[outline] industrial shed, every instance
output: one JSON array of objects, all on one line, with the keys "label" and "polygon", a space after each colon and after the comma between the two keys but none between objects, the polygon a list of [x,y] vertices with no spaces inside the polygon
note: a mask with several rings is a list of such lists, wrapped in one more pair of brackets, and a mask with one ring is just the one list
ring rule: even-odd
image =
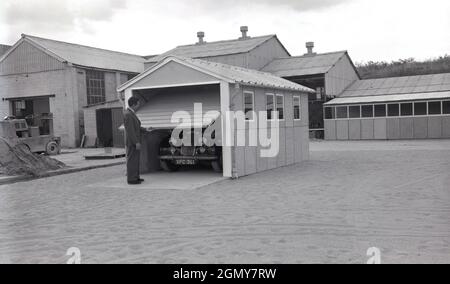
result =
[{"label": "industrial shed", "polygon": [[315,90],[315,93],[309,95],[309,117],[310,137],[324,139],[323,104],[341,94],[345,89],[356,81],[360,79],[357,71],[347,51],[343,51],[317,54],[313,51],[314,43],[308,42],[306,45],[308,52],[302,56],[289,57],[279,58],[274,60],[261,70],[270,73]]},{"label": "industrial shed", "polygon": [[237,66],[249,69],[259,70],[273,60],[277,58],[290,56],[289,52],[285,48],[276,35],[269,35],[253,37],[248,36],[248,27],[244,26],[241,29],[241,37],[234,39],[211,42],[205,41],[205,32],[198,32],[198,42],[194,44],[179,46],[160,55],[152,57],[145,62],[146,69],[154,65],[169,56],[173,56],[197,59]]},{"label": "industrial shed", "polygon": [[98,134],[89,130],[95,129],[97,121],[95,116],[84,117],[84,107],[96,105],[118,99],[117,87],[144,71],[144,58],[139,56],[32,36],[23,34],[20,39],[0,57],[0,117],[13,116],[20,118],[30,118],[28,122],[30,126],[39,127],[41,134],[53,133],[61,138],[63,147],[79,147],[87,128],[88,136],[84,139],[89,146],[95,146]]},{"label": "industrial shed", "polygon": [[123,148],[125,145],[124,133],[120,128],[123,124],[123,114],[124,104],[120,99],[116,99],[101,103],[84,107],[85,131],[85,136],[84,147],[92,147],[96,146],[111,147],[119,147]]},{"label": "industrial shed", "polygon": [[357,81],[351,86],[339,97],[325,104],[325,139],[330,140],[387,140],[410,139],[427,139],[450,138],[450,73],[442,74],[388,78]]},{"label": "industrial shed", "polygon": [[[282,113],[282,119],[279,126],[280,150],[277,156],[270,158],[262,158],[260,154],[265,148],[250,146],[230,146],[226,145],[222,147],[223,176],[236,178],[267,170],[298,163],[309,158],[308,115],[308,95],[312,90],[270,74],[233,66],[201,60],[176,57],[168,57],[145,72],[120,87],[118,91],[124,93],[126,101],[132,96],[138,97],[144,104],[136,113],[142,122],[142,126],[150,130],[144,140],[141,162],[143,170],[147,172],[159,170],[158,146],[161,142],[158,133],[158,129],[173,129],[176,125],[171,122],[171,116],[176,111],[186,111],[192,114],[195,103],[202,103],[205,119],[193,122],[201,124],[209,123],[213,120],[219,120],[221,141],[236,141],[238,134],[244,134],[246,138],[251,131],[259,130],[260,124],[255,119],[247,119],[245,129],[237,127],[232,120],[222,115],[230,111],[240,111],[271,112],[277,109]],[[211,110],[218,111],[222,116],[205,115]]]}]

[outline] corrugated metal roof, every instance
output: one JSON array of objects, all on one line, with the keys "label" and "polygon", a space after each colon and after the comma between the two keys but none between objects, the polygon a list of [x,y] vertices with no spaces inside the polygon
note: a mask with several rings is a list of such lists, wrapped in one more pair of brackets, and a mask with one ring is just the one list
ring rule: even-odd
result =
[{"label": "corrugated metal roof", "polygon": [[374,103],[395,102],[406,101],[427,100],[450,99],[450,91],[446,91],[444,92],[434,92],[416,93],[406,94],[384,95],[371,96],[353,97],[340,97],[332,100],[324,105],[340,105],[355,104]]},{"label": "corrugated metal roof", "polygon": [[363,80],[357,81],[344,91],[339,97],[349,97],[372,96],[403,94],[408,94],[432,92],[450,91],[450,73],[444,73],[446,74],[423,75],[415,76],[397,77]]},{"label": "corrugated metal roof", "polygon": [[283,77],[303,76],[308,75],[324,74],[328,72],[341,58],[348,53],[345,51],[340,51],[338,52],[327,53],[321,54],[317,54],[313,56],[307,55],[296,57],[284,58],[276,59],[263,68],[262,71],[271,73],[278,76]]},{"label": "corrugated metal roof", "polygon": [[201,60],[197,59],[185,58],[171,56],[167,58],[162,62],[153,67],[132,80],[126,83],[119,88],[119,91],[122,91],[158,69],[168,63],[174,61],[187,66],[209,74],[219,79],[234,83],[237,83],[247,85],[254,85],[272,88],[292,90],[311,93],[315,93],[315,91],[311,89],[276,76],[269,73],[262,72],[229,65]]},{"label": "corrugated metal roof", "polygon": [[146,62],[158,62],[169,56],[174,56],[190,58],[200,58],[220,56],[225,55],[245,53],[251,51],[265,42],[275,37],[275,35],[267,35],[269,36],[253,37],[246,39],[237,39],[233,40],[221,41],[199,44],[180,46],[173,49],[163,54],[151,58]]},{"label": "corrugated metal roof", "polygon": [[12,46],[0,44],[0,57],[8,51],[11,47]]},{"label": "corrugated metal roof", "polygon": [[261,86],[272,87],[284,89],[291,89],[300,91],[307,92],[315,93],[315,91],[306,87],[300,85],[284,79],[273,75],[269,73],[252,70],[234,66],[217,63],[210,62],[202,60],[194,59],[189,59],[185,58],[181,60],[183,60],[199,67],[204,68],[212,72],[230,79],[236,82],[244,84],[257,85]]},{"label": "corrugated metal roof", "polygon": [[140,73],[144,71],[144,65],[145,59],[141,56],[118,52],[96,48],[69,43],[47,39],[26,35],[22,35],[25,39],[29,40],[45,49],[70,63],[77,65],[94,68],[122,71],[136,73]]}]

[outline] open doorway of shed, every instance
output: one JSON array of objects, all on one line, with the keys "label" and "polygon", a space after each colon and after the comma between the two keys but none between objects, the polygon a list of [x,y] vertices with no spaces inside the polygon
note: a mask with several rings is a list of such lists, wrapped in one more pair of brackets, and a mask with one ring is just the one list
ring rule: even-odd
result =
[{"label": "open doorway of shed", "polygon": [[49,97],[31,97],[27,98],[15,99],[11,100],[11,108],[12,116],[18,119],[25,119],[29,127],[38,130],[39,135],[48,135],[53,134],[53,116],[50,110],[50,102]]},{"label": "open doorway of shed", "polygon": [[123,124],[123,108],[106,108],[104,109],[98,109],[96,112],[97,134],[98,140],[98,146],[105,147],[111,147],[124,148],[124,135],[120,128]]},{"label": "open doorway of shed", "polygon": [[289,80],[299,84],[311,88],[317,92],[309,94],[308,104],[309,110],[309,118],[310,138],[319,139],[324,139],[324,133],[325,125],[324,127],[323,106],[325,102],[327,102],[325,78],[323,75],[314,75],[310,76],[295,77],[289,78]]}]

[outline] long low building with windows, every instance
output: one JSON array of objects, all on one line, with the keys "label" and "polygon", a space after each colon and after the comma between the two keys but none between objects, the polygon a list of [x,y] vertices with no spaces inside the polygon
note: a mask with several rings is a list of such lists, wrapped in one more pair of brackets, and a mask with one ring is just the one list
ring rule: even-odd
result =
[{"label": "long low building with windows", "polygon": [[450,73],[442,74],[376,79],[357,81],[352,85],[339,97],[325,104],[324,108],[325,130],[325,140],[388,140],[411,139],[427,139],[450,138]]}]

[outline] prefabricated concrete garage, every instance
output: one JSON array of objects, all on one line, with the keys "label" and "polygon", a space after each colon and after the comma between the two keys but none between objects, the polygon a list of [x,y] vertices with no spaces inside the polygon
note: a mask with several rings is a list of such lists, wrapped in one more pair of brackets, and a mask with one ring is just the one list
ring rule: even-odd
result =
[{"label": "prefabricated concrete garage", "polygon": [[[275,168],[294,164],[309,159],[308,108],[308,94],[315,91],[270,74],[227,65],[200,60],[175,57],[169,57],[120,87],[118,91],[124,93],[126,102],[132,96],[139,97],[142,107],[136,112],[143,125],[148,131],[144,138],[141,154],[142,171],[149,172],[160,170],[160,147],[164,131],[176,129],[177,125],[172,119],[173,114],[180,111],[189,114],[193,117],[192,125],[203,128],[214,123],[218,126],[218,135],[221,142],[221,159],[223,166],[223,176],[235,178]],[[267,131],[267,137],[279,133],[279,148],[276,155],[268,158],[261,155],[271,145],[252,144],[248,143],[252,134]],[[236,122],[233,117],[225,114],[237,111],[245,112],[245,126]],[[278,125],[278,129],[267,127],[259,118],[259,112],[269,115],[269,125]],[[203,118],[197,118],[194,113],[201,102]],[[245,136],[246,143],[242,145],[238,140]],[[272,117],[276,114],[279,119]]]}]

